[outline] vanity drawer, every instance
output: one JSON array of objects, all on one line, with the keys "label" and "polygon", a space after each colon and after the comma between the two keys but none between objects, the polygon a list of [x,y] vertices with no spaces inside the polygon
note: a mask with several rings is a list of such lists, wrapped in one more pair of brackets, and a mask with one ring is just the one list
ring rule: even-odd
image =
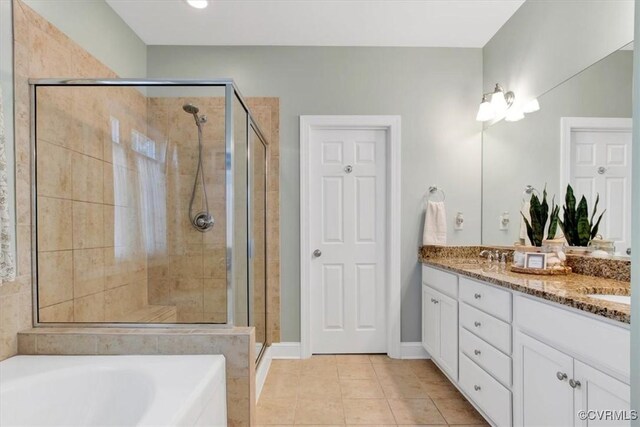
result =
[{"label": "vanity drawer", "polygon": [[422,283],[431,287],[447,295],[457,299],[458,295],[458,276],[441,270],[423,265],[422,270]]},{"label": "vanity drawer", "polygon": [[460,353],[459,376],[459,382],[460,386],[467,394],[484,412],[497,426],[511,426],[512,421],[511,402],[511,392],[483,370],[465,355]]},{"label": "vanity drawer", "polygon": [[509,356],[511,353],[511,325],[479,310],[463,302],[460,305],[460,325],[472,332],[476,335],[503,352]]},{"label": "vanity drawer", "polygon": [[512,316],[512,297],[509,291],[503,290],[472,280],[460,276],[459,294],[462,300],[475,307],[508,322],[511,322]]},{"label": "vanity drawer", "polygon": [[460,351],[465,353],[468,357],[506,386],[510,386],[512,378],[512,359],[499,351],[489,344],[463,328],[460,328],[459,334],[460,338]]}]

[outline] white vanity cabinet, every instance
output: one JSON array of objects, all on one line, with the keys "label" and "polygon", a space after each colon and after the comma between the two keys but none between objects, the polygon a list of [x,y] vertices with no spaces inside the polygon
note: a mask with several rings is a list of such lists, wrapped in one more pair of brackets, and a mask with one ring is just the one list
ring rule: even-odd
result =
[{"label": "white vanity cabinet", "polygon": [[569,379],[573,378],[573,358],[517,331],[516,340],[517,352],[521,361],[517,374],[519,384],[517,389],[515,406],[517,407],[515,424],[529,426],[573,426],[573,390],[569,384]]},{"label": "white vanity cabinet", "polygon": [[591,411],[619,411],[620,417],[630,413],[630,389],[629,385],[535,339],[518,331],[516,339],[520,364],[516,393],[517,399],[515,424],[523,426],[592,426],[596,425],[611,426],[629,425],[629,421],[621,420],[581,420],[577,416],[582,410],[585,414]]},{"label": "white vanity cabinet", "polygon": [[458,312],[457,291],[457,276],[427,267],[422,268],[430,270],[432,274],[427,273],[422,275],[428,280],[423,280],[422,289],[422,344],[425,349],[446,373],[455,381],[458,377]]},{"label": "white vanity cabinet", "polygon": [[[629,426],[629,420],[619,420],[612,417],[630,415],[630,334],[628,329],[605,319],[601,320],[570,311],[546,302],[523,296],[517,296],[514,310],[518,329],[515,334],[514,363],[516,367],[514,378],[514,424],[518,426],[538,425],[543,426]],[[578,415],[580,411],[619,411],[610,415],[610,420],[581,420]]]},{"label": "white vanity cabinet", "polygon": [[[584,412],[608,410],[617,411],[625,411],[628,415],[630,408],[630,386],[627,384],[601,372],[594,368],[577,360],[574,360],[574,377],[579,379],[580,383],[574,391],[574,409],[576,414],[583,410]],[[616,426],[629,425],[629,421],[596,422],[584,420],[575,424],[578,425],[587,426],[602,425],[618,425]]]},{"label": "white vanity cabinet", "polygon": [[629,426],[629,420],[581,420],[578,416],[579,411],[613,411],[611,417],[630,415],[630,334],[627,325],[578,311],[559,304],[432,267],[423,266],[422,293],[423,297],[422,342],[434,361],[493,426]]}]

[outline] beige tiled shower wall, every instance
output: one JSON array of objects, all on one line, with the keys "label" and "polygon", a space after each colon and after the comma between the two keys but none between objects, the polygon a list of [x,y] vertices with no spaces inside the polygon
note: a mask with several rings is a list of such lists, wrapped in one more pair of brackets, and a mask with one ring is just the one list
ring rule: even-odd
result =
[{"label": "beige tiled shower wall", "polygon": [[[167,98],[148,98],[149,132],[155,140],[166,144],[166,213],[167,247],[162,253],[149,254],[148,287],[150,304],[177,306],[177,321],[181,323],[226,323],[227,317],[226,242],[225,175],[225,113],[224,98],[211,97]],[[215,220],[214,227],[203,234],[191,226],[188,214],[188,208],[194,184],[197,183],[194,201],[194,214],[198,213],[204,205],[201,181],[196,181],[198,154],[198,132],[192,116],[185,113],[181,107],[188,102],[198,106],[201,115],[206,115],[207,121],[203,127],[203,163],[209,208]]]},{"label": "beige tiled shower wall", "polygon": [[[141,188],[150,184],[148,165],[154,161],[130,149],[133,134],[147,131],[146,102],[144,95],[134,88],[120,87],[38,87],[36,94],[37,139],[38,275],[39,322],[71,322],[138,321],[147,303],[147,249],[143,237],[143,203]],[[96,75],[102,75],[105,70],[96,70]]]},{"label": "beige tiled shower wall", "polygon": [[[61,76],[90,77],[116,77],[116,75],[45,20],[19,1],[14,1],[14,61],[15,107],[16,199],[18,277],[14,283],[4,283],[0,290],[0,360],[17,353],[17,332],[30,326],[32,321],[31,284],[31,215],[30,192],[31,183],[30,166],[30,103],[28,79]],[[68,199],[49,197],[42,207],[53,215],[66,210],[66,216],[62,221],[69,228],[73,210],[73,195]],[[73,258],[73,239],[52,232],[46,239],[53,242],[60,238],[70,253],[57,255],[48,262],[60,261],[63,266],[56,275],[74,274],[68,265],[69,255]],[[70,177],[59,191],[73,191],[72,182]],[[73,312],[68,303],[66,308],[58,305],[68,317]],[[69,285],[65,284],[65,289],[61,294],[66,299],[69,294]],[[86,155],[85,147],[77,147],[77,154]],[[60,145],[51,144],[50,150],[56,152]]]}]

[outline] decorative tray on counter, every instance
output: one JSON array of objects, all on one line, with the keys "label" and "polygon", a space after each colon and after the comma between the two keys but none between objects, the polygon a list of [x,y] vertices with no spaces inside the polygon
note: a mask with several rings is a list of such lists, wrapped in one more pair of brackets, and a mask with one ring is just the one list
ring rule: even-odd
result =
[{"label": "decorative tray on counter", "polygon": [[569,275],[572,271],[571,267],[551,268],[542,269],[534,268],[519,267],[514,265],[512,265],[508,268],[513,272],[526,274],[545,275]]}]

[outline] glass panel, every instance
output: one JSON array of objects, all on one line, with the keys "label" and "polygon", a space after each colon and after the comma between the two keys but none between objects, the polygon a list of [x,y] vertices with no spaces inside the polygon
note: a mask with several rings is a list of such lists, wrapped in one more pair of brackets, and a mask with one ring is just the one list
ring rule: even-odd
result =
[{"label": "glass panel", "polygon": [[250,298],[252,308],[251,312],[252,316],[251,325],[255,327],[256,351],[256,357],[260,356],[261,349],[266,343],[266,272],[267,265],[266,258],[266,168],[266,147],[252,126],[250,128],[250,152],[252,177],[251,182],[251,213],[250,211],[252,239],[251,279]]},{"label": "glass panel", "polygon": [[227,322],[226,267],[225,119],[224,86],[170,87],[102,86],[36,86],[36,152],[38,320],[42,322],[223,323]]},{"label": "glass panel", "polygon": [[233,266],[234,308],[234,325],[241,326],[249,326],[248,287],[248,218],[247,214],[248,190],[247,166],[248,152],[247,131],[248,115],[241,102],[234,95],[233,100],[233,219]]}]

